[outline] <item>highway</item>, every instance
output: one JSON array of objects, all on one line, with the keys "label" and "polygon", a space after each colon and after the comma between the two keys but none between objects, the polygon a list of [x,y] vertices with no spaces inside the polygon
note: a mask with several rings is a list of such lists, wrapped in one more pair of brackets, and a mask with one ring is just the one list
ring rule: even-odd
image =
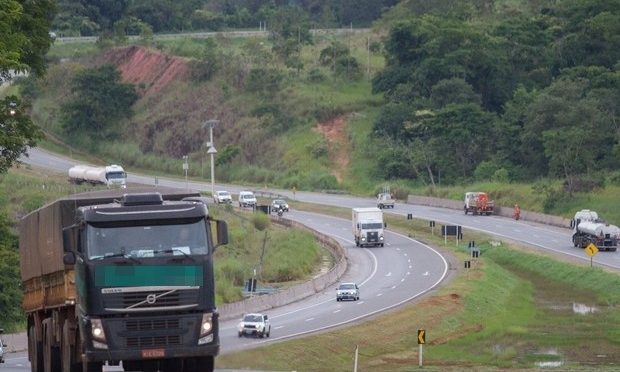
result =
[{"label": "highway", "polygon": [[[432,290],[446,278],[450,264],[437,250],[400,234],[390,231],[386,232],[386,245],[382,248],[357,248],[352,240],[351,221],[345,219],[294,210],[284,215],[333,237],[345,247],[350,266],[341,280],[357,282],[360,286],[361,300],[337,302],[335,298],[335,286],[309,298],[266,312],[270,317],[272,326],[271,337],[262,339],[248,337],[238,338],[236,327],[238,320],[223,321],[220,325],[220,335],[223,354],[356,322],[407,302]],[[508,239],[524,243],[555,254],[568,255],[578,259],[589,260],[582,250],[573,247],[570,240],[571,230],[493,216],[466,216],[460,211],[397,203],[394,209],[384,211],[404,217],[408,214],[437,222],[464,226],[466,235],[468,229],[487,233],[501,239]],[[304,202],[340,206],[345,208],[375,206],[375,199],[340,195],[296,191],[294,199]],[[64,174],[76,161],[38,149],[31,149],[29,158],[21,158],[24,162]],[[211,183],[157,178],[128,173],[128,183],[135,183],[193,189],[210,192]],[[15,353],[8,355],[3,371],[14,372],[31,370],[23,353]],[[598,264],[620,271],[620,255],[616,252],[600,252],[593,260]],[[216,189],[226,189],[234,194],[246,188],[232,185],[217,185]],[[268,190],[291,198],[294,192],[286,190]],[[123,371],[118,367],[105,367],[104,371]]]},{"label": "highway", "polygon": [[[516,241],[555,254],[566,256],[590,263],[590,257],[585,254],[583,250],[573,247],[571,238],[573,232],[568,228],[561,228],[532,222],[524,220],[516,221],[512,219],[496,216],[480,216],[464,215],[462,210],[455,210],[401,203],[397,203],[394,209],[383,210],[387,213],[391,213],[405,218],[409,213],[415,218],[437,221],[437,223],[462,226],[466,237],[468,230],[479,231],[501,239]],[[269,189],[268,191],[293,199],[304,202],[325,205],[338,206],[346,208],[375,206],[375,200],[371,198],[357,197],[346,195],[298,191],[285,190]],[[21,159],[28,163],[65,173],[78,162],[35,148],[30,151],[30,159]],[[158,184],[164,186],[194,189],[211,193],[211,185],[207,182],[185,182],[180,179],[175,180],[143,176],[129,173],[127,182],[151,185]],[[606,267],[615,271],[620,271],[620,252],[601,252],[593,257],[593,264]],[[236,185],[224,185],[216,184],[216,189],[228,190],[232,193],[237,193],[242,190],[249,189]]]}]

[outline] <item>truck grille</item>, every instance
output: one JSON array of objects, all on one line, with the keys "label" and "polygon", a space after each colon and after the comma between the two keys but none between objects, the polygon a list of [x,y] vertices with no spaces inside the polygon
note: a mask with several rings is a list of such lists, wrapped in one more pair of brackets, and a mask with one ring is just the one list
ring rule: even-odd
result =
[{"label": "truck grille", "polygon": [[[110,293],[103,296],[104,307],[110,309],[123,309],[128,308],[137,309],[169,307],[198,304],[199,290],[179,290],[166,294],[169,290],[158,290],[156,291],[130,292],[128,293]],[[147,301],[147,296],[156,297],[155,301]]]},{"label": "truck grille", "polygon": [[378,240],[378,232],[369,232],[367,235],[367,241],[370,242],[377,242]]},{"label": "truck grille", "polygon": [[161,320],[129,320],[125,322],[125,329],[128,331],[145,331],[160,330],[179,329],[179,319],[163,319]]},{"label": "truck grille", "polygon": [[126,346],[130,348],[160,347],[172,346],[181,344],[181,338],[177,334],[172,336],[151,336],[129,337],[126,340]]}]

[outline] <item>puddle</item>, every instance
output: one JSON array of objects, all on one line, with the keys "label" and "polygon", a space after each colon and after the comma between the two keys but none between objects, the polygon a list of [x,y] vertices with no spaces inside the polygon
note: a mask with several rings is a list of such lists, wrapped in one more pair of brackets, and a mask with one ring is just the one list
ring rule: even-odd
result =
[{"label": "puddle", "polygon": [[573,304],[572,308],[574,313],[580,314],[582,315],[591,314],[597,312],[598,312],[598,308],[579,303],[573,303]]},{"label": "puddle", "polygon": [[535,365],[539,368],[555,368],[563,366],[563,362],[561,361],[547,361],[543,362],[536,362]]}]

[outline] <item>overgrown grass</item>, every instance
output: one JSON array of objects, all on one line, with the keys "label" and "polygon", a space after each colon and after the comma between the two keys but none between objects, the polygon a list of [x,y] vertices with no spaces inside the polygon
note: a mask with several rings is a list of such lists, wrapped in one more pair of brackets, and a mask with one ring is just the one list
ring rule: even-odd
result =
[{"label": "overgrown grass", "polygon": [[[271,370],[328,371],[346,371],[351,369],[356,345],[360,348],[359,370],[404,371],[419,370],[416,344],[417,329],[425,329],[427,333],[424,351],[425,370],[457,371],[466,370],[483,371],[503,369],[522,370],[539,370],[536,363],[549,361],[562,363],[562,370],[581,370],[593,368],[609,371],[615,370],[620,362],[620,331],[614,325],[620,321],[620,276],[586,266],[577,266],[538,254],[527,253],[505,243],[498,247],[493,247],[483,235],[473,234],[466,239],[474,238],[482,249],[482,254],[468,273],[460,269],[451,282],[418,302],[364,322],[363,326],[358,325],[218,357],[217,368],[248,368]],[[430,235],[426,221],[409,221],[389,216],[387,220],[390,227],[438,246],[444,245],[441,239]],[[296,204],[295,207],[348,217],[347,209]],[[460,261],[468,258],[466,247],[449,245],[444,248]],[[596,308],[596,313],[582,314],[573,311],[573,303],[581,303]]]}]

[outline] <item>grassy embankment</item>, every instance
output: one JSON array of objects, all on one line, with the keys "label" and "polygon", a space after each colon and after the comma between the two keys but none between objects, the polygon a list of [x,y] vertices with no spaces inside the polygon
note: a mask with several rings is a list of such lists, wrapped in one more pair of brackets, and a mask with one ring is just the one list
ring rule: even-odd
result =
[{"label": "grassy embankment", "polygon": [[[313,275],[330,261],[329,254],[318,245],[311,234],[305,231],[286,229],[271,223],[265,215],[235,211],[229,207],[210,206],[210,211],[213,216],[227,221],[229,225],[230,243],[226,246],[219,247],[216,253],[216,294],[218,303],[233,302],[242,298],[241,289],[247,279],[251,277],[255,268],[260,286],[285,287],[307,279]],[[45,172],[27,167],[11,170],[0,178],[0,211],[8,215],[10,220],[15,222],[24,215],[60,197],[77,192],[94,190],[90,187],[70,185],[64,176]],[[17,252],[11,252],[13,259]]]},{"label": "grassy embankment", "polygon": [[[425,329],[427,333],[424,351],[424,370],[496,370],[501,369],[524,370],[541,368],[547,363],[561,366],[561,370],[617,370],[620,360],[620,329],[611,325],[620,324],[620,275],[582,264],[566,262],[503,241],[499,247],[487,237],[466,232],[465,241],[476,240],[483,254],[468,272],[461,269],[463,260],[468,259],[466,244],[456,248],[453,241],[443,247],[443,240],[431,235],[426,221],[407,221],[389,216],[386,221],[391,228],[438,247],[455,257],[457,268],[451,281],[425,298],[355,326],[344,327],[319,334],[219,357],[216,363],[218,368],[248,368],[268,370],[331,371],[351,371],[356,344],[360,348],[359,369],[363,371],[418,371],[417,329]],[[322,211],[349,219],[349,210],[294,204],[295,208]]]}]

